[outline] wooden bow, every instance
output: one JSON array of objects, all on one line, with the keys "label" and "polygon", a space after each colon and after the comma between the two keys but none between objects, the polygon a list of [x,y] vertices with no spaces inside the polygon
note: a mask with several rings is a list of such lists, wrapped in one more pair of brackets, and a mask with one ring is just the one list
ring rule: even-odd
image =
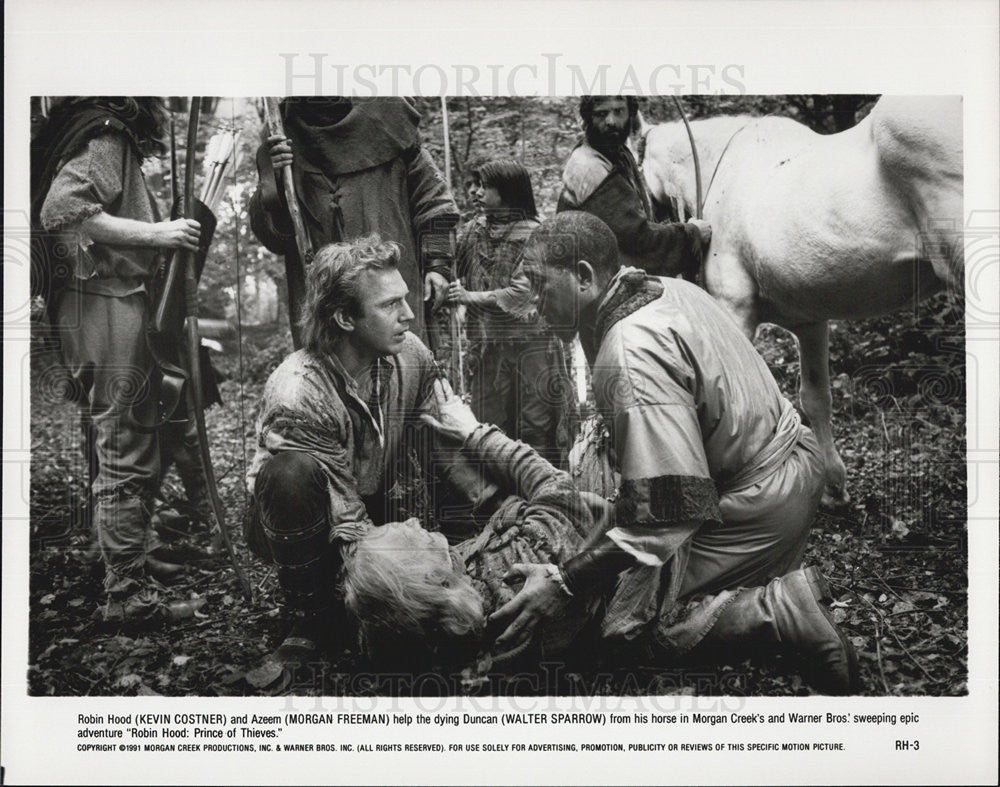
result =
[{"label": "wooden bow", "polygon": [[[248,601],[253,602],[253,593],[249,581],[238,560],[228,532],[211,459],[204,413],[201,360],[201,342],[198,321],[198,281],[195,252],[181,248],[185,298],[185,330],[190,379],[186,387],[189,413],[195,420],[202,466],[212,511],[241,587]],[[189,118],[183,198],[183,217],[191,218],[195,217],[194,178],[197,138],[200,113],[200,98],[192,96]]]},{"label": "wooden bow", "polygon": [[703,215],[702,176],[698,153],[691,127],[685,112],[679,100],[676,95],[671,95],[672,99],[684,125],[688,136],[692,152],[693,164],[695,172],[696,190],[695,218],[702,219]]}]

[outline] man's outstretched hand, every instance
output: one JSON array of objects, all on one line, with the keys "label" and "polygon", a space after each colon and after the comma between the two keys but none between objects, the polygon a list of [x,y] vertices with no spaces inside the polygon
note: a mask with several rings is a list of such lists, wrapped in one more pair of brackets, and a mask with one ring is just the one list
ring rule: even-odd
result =
[{"label": "man's outstretched hand", "polygon": [[446,380],[440,379],[434,381],[434,390],[437,406],[437,417],[426,413],[421,415],[422,420],[442,435],[458,443],[463,443],[480,424],[468,404],[454,394]]},{"label": "man's outstretched hand", "polygon": [[514,564],[503,580],[509,583],[521,577],[525,580],[524,587],[515,597],[488,617],[488,630],[492,632],[503,631],[495,640],[495,651],[508,652],[521,648],[534,637],[536,631],[544,631],[548,623],[560,620],[566,614],[572,599],[561,586],[550,565],[524,564]]}]

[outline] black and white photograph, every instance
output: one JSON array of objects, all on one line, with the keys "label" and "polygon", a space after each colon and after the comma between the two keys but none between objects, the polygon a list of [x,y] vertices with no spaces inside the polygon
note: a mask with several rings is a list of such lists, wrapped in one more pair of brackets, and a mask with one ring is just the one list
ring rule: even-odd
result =
[{"label": "black and white photograph", "polygon": [[[822,781],[988,781],[996,754],[996,490],[998,206],[982,187],[996,169],[996,109],[958,78],[929,78],[921,89],[895,68],[848,80],[797,74],[759,80],[734,41],[732,58],[648,58],[615,49],[586,62],[565,47],[539,48],[533,60],[467,54],[466,28],[441,26],[451,50],[396,57],[387,40],[365,58],[280,31],[265,52],[208,50],[203,81],[190,57],[171,78],[146,61],[125,78],[82,63],[83,77],[26,75],[7,103],[5,159],[18,158],[17,202],[5,194],[4,705],[26,706],[32,730],[63,706],[51,752],[87,763],[79,783],[128,781],[127,763],[176,763],[214,782],[230,762],[271,781],[607,781],[631,766],[642,783],[683,755],[681,781],[748,781],[792,780],[808,762]],[[976,756],[948,777],[943,735],[959,706],[983,720]],[[5,771],[30,783],[48,768],[40,762]],[[237,73],[240,62],[265,61],[271,78]],[[866,35],[844,27],[845,59]],[[441,3],[418,24],[422,33],[452,6]],[[4,743],[22,735],[5,709]],[[549,776],[529,775],[544,753]],[[507,776],[495,766],[525,757]],[[998,61],[982,64],[996,84]]]},{"label": "black and white photograph", "polygon": [[38,97],[32,150],[37,290],[32,361],[30,692],[38,695],[452,692],[964,695],[967,686],[964,308],[960,235],[962,196],[961,97],[814,95],[664,98],[609,95],[539,99]]}]

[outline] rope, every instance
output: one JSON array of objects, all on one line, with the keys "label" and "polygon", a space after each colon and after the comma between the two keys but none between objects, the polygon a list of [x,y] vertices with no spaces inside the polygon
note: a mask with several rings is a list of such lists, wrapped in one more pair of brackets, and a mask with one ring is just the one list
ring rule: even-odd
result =
[{"label": "rope", "polygon": [[717,161],[715,166],[707,188],[705,192],[705,198],[702,206],[707,203],[707,197],[710,190],[719,167],[733,139],[741,132],[747,128],[765,118],[773,116],[775,113],[768,113],[767,115],[752,118],[744,125],[739,128],[731,135]]}]

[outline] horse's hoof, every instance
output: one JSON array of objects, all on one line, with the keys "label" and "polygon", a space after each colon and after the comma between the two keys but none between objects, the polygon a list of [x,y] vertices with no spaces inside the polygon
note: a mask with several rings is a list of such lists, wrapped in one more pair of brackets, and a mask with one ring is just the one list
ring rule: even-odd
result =
[{"label": "horse's hoof", "polygon": [[842,511],[849,507],[851,500],[849,493],[842,487],[838,489],[833,487],[828,486],[825,489],[820,502],[820,509],[824,511],[833,513]]}]

